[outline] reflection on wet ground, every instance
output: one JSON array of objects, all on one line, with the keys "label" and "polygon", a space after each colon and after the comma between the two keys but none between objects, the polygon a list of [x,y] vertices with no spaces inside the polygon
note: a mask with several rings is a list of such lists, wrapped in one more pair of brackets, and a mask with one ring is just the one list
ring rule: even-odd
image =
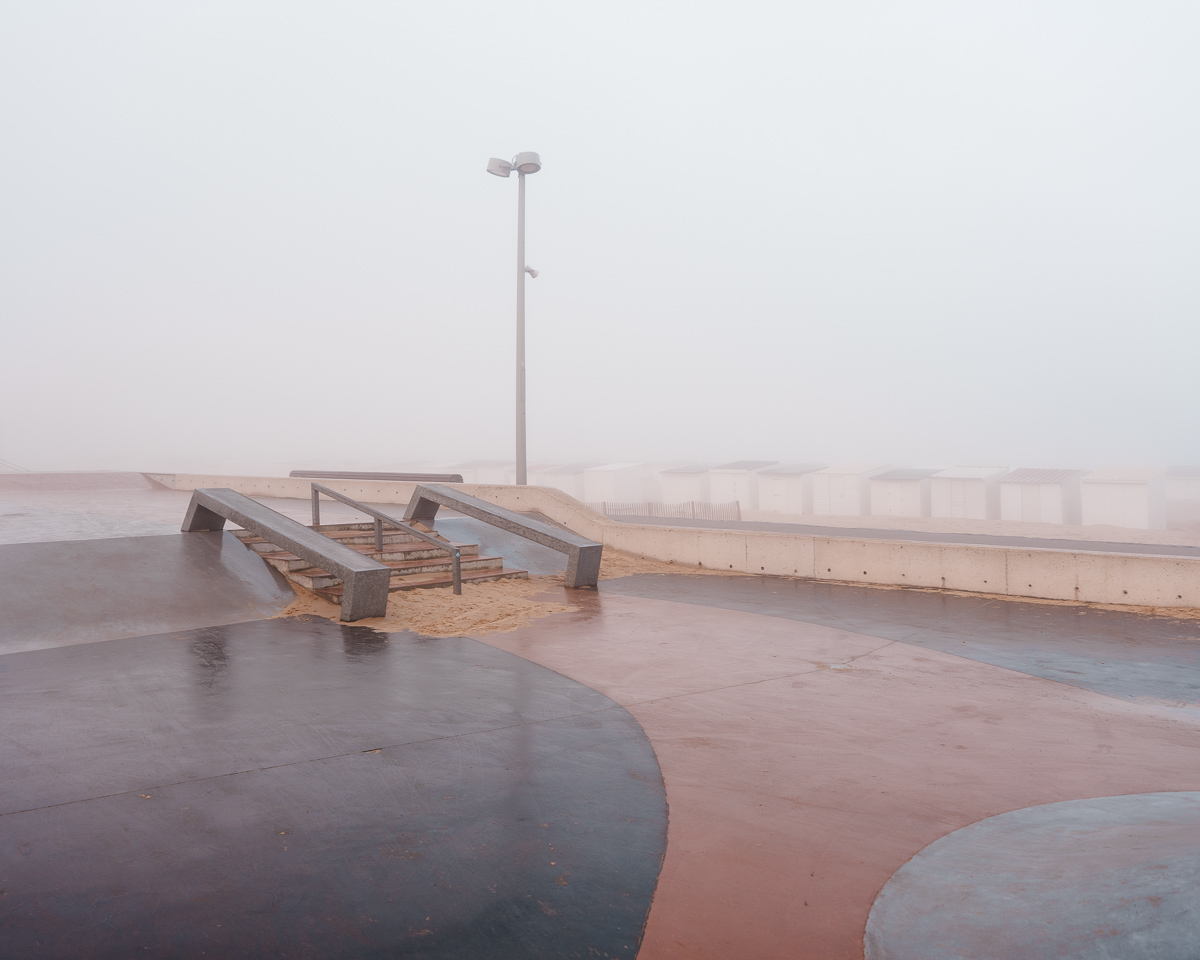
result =
[{"label": "reflection on wet ground", "polygon": [[0,953],[24,957],[222,956],[405,957],[544,957],[636,954],[665,845],[666,801],[653,751],[636,721],[611,699],[549,670],[472,640],[390,635],[315,619],[272,620],[0,656],[0,718],[5,776],[0,784],[0,856],[6,893],[0,900]]}]

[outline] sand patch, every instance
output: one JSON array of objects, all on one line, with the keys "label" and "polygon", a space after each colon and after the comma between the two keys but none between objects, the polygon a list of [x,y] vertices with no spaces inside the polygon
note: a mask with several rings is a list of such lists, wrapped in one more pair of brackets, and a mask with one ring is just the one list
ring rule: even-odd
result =
[{"label": "sand patch", "polygon": [[[386,616],[355,621],[355,626],[364,626],[385,632],[413,631],[425,636],[442,637],[461,636],[513,631],[532,620],[555,613],[570,612],[578,609],[566,603],[534,600],[532,596],[563,585],[563,576],[542,576],[519,579],[464,584],[462,596],[455,596],[450,587],[393,592],[389,597]],[[338,621],[340,608],[293,583],[298,598],[276,617],[318,616]]]},{"label": "sand patch", "polygon": [[[386,617],[360,619],[355,624],[386,632],[413,631],[425,636],[442,637],[481,635],[513,631],[533,620],[558,613],[576,612],[577,607],[550,599],[537,599],[538,595],[564,586],[564,576],[560,574],[478,583],[464,583],[462,596],[455,596],[450,587],[401,591],[390,594]],[[607,549],[602,556],[601,579],[611,579],[643,573],[718,573],[638,557]],[[340,614],[340,607],[293,583],[296,599],[275,617],[317,616],[336,621]]]},{"label": "sand patch", "polygon": [[612,579],[639,574],[712,574],[730,576],[747,576],[743,573],[681,564],[642,557],[605,547],[602,555],[600,579]]}]

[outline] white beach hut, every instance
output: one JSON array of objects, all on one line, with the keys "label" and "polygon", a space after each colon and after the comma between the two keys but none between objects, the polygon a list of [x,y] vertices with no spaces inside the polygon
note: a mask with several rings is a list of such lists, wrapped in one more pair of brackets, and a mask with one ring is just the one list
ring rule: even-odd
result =
[{"label": "white beach hut", "polygon": [[999,489],[996,481],[1010,471],[1008,467],[987,467],[959,466],[940,471],[930,478],[930,504],[932,517],[982,519],[998,519],[1000,515]]},{"label": "white beach hut", "polygon": [[758,510],[790,515],[812,514],[812,474],[824,468],[828,464],[787,464],[758,471]]},{"label": "white beach hut", "polygon": [[664,470],[659,475],[661,502],[668,503],[709,502],[709,480],[708,473],[711,465],[698,464],[683,465]]},{"label": "white beach hut", "polygon": [[1077,524],[1081,523],[1080,479],[1085,471],[1075,470],[1019,468],[997,479],[1000,490],[1000,516],[1002,520],[1064,524]]},{"label": "white beach hut", "polygon": [[647,465],[629,462],[617,462],[590,467],[583,471],[583,498],[586,503],[642,502],[645,498],[649,469]]},{"label": "white beach hut", "polygon": [[869,478],[870,502],[870,512],[872,516],[926,517],[930,515],[930,478],[939,471],[933,469],[897,468]]},{"label": "white beach hut", "polygon": [[817,515],[846,516],[857,516],[867,514],[870,509],[870,495],[869,482],[871,478],[887,471],[890,465],[839,465],[827,467],[812,474],[813,513]]},{"label": "white beach hut", "polygon": [[1166,471],[1166,500],[1173,502],[1200,502],[1200,466],[1173,466]]},{"label": "white beach hut", "polygon": [[1106,468],[1094,471],[1081,478],[1081,507],[1082,523],[1086,525],[1099,524],[1142,529],[1166,529],[1166,474],[1160,469],[1130,468]]},{"label": "white beach hut", "polygon": [[778,461],[737,461],[714,467],[709,470],[709,499],[711,503],[730,503],[736,501],[744,508],[751,508],[758,503],[758,473],[763,469],[775,465]]},{"label": "white beach hut", "polygon": [[583,473],[588,469],[602,464],[594,462],[568,463],[540,470],[535,476],[538,485],[559,489],[578,500],[584,501]]}]

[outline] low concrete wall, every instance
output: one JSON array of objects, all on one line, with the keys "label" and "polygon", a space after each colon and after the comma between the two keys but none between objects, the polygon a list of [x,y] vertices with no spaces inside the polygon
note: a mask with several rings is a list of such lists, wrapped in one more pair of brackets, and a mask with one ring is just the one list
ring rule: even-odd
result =
[{"label": "low concrete wall", "polygon": [[[584,536],[621,551],[691,567],[869,585],[922,587],[1002,596],[1187,610],[1200,609],[1200,559],[969,544],[932,543],[634,524],[607,519],[558,489],[530,486],[462,484],[463,491],[514,511],[537,512]],[[152,479],[174,489],[189,490],[199,487],[229,487],[250,496],[308,499],[310,481],[304,479],[147,474]],[[415,484],[402,482],[330,480],[325,485],[365,502],[407,504]]]}]

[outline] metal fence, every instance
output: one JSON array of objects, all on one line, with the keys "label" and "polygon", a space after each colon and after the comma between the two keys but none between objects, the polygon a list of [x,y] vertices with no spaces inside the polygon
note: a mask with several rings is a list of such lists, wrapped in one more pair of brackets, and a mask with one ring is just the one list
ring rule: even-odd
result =
[{"label": "metal fence", "polygon": [[740,502],[716,503],[690,501],[681,503],[641,502],[611,502],[587,503],[588,507],[607,516],[625,516],[679,519],[695,519],[719,521],[741,521]]}]

